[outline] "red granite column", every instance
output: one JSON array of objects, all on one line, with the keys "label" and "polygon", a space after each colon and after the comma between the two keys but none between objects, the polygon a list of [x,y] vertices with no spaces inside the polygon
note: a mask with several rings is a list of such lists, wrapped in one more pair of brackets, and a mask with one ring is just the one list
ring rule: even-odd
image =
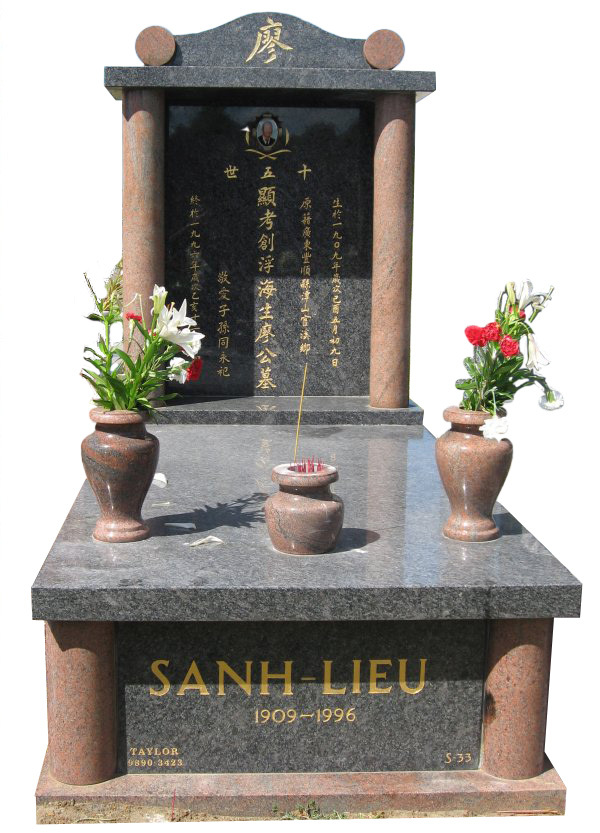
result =
[{"label": "red granite column", "polygon": [[410,324],[414,172],[415,93],[392,93],[378,96],[375,107],[374,197],[370,389],[370,406],[380,408],[408,407],[409,387]]},{"label": "red granite column", "polygon": [[[135,89],[123,91],[123,293],[125,306],[129,305],[136,293],[140,294],[144,302],[144,314],[148,320],[150,309],[149,297],[155,284],[164,285],[164,159],[165,137],[165,99],[163,90],[150,90]],[[128,309],[140,312],[137,305]]]},{"label": "red granite column", "polygon": [[553,619],[511,619],[491,621],[488,646],[483,735],[482,769],[494,776],[507,779],[525,779],[540,775],[543,770],[553,623]]},{"label": "red granite column", "polygon": [[47,699],[48,703],[48,752],[50,772],[55,779],[66,784],[85,785],[106,781],[114,776],[116,768],[116,689],[114,624],[109,622],[48,622],[46,626]]}]

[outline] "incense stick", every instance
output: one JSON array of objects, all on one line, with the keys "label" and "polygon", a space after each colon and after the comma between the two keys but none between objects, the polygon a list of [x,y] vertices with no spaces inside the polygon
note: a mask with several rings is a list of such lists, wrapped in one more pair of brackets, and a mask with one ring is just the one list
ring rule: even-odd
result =
[{"label": "incense stick", "polygon": [[296,437],[295,442],[294,457],[293,462],[295,466],[296,463],[298,446],[300,426],[303,404],[304,395],[308,364],[306,363],[305,365],[303,381],[300,400],[299,409]]}]

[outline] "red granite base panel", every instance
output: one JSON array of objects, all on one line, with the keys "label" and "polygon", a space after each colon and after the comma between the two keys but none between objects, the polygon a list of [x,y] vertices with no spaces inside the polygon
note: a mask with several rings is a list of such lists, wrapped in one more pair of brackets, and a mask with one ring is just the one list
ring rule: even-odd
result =
[{"label": "red granite base panel", "polygon": [[355,816],[375,814],[382,817],[425,816],[564,815],[566,788],[549,761],[542,775],[526,780],[510,781],[493,777],[481,771],[447,772],[321,773],[122,775],[104,783],[83,787],[60,784],[50,776],[45,761],[36,793],[38,823],[73,823],[79,821],[138,821],[161,820],[191,821],[223,818],[272,819],[313,803],[321,814]]}]

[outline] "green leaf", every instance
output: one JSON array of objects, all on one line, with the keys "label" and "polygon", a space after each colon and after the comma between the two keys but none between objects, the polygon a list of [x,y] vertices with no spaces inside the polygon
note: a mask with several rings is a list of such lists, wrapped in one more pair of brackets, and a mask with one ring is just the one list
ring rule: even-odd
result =
[{"label": "green leaf", "polygon": [[136,367],[130,356],[126,353],[118,348],[114,348],[114,353],[119,356],[122,361],[127,367],[130,371],[132,375],[136,376]]}]

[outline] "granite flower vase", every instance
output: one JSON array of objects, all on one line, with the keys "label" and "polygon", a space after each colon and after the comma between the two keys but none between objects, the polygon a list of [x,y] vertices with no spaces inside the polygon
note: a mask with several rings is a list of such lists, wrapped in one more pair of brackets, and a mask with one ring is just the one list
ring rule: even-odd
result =
[{"label": "granite flower vase", "polygon": [[159,440],[147,432],[144,423],[145,415],[137,411],[114,410],[110,412],[97,407],[90,412],[90,417],[96,424],[95,431],[82,441],[82,459],[87,478],[97,499],[101,514],[96,524],[93,535],[96,540],[114,543],[135,542],[149,537],[150,529],[141,516],[142,505],[154,477],[159,455]]},{"label": "granite flower vase", "polygon": [[442,531],[446,537],[467,542],[484,542],[499,538],[500,532],[492,517],[494,505],[507,476],[512,461],[513,447],[509,439],[486,439],[479,429],[490,416],[488,412],[463,410],[458,407],[450,407],[443,412],[444,419],[452,424],[450,429],[436,441],[436,459],[441,479],[450,502],[451,513]]},{"label": "granite flower vase", "polygon": [[343,524],[344,508],[342,499],[331,493],[330,485],[338,480],[338,471],[334,466],[324,465],[322,470],[309,473],[293,471],[290,464],[283,464],[273,468],[272,479],[279,487],[279,491],[267,499],[265,509],[267,528],[274,547],[281,552],[294,555],[313,555],[325,553],[334,547]]}]

